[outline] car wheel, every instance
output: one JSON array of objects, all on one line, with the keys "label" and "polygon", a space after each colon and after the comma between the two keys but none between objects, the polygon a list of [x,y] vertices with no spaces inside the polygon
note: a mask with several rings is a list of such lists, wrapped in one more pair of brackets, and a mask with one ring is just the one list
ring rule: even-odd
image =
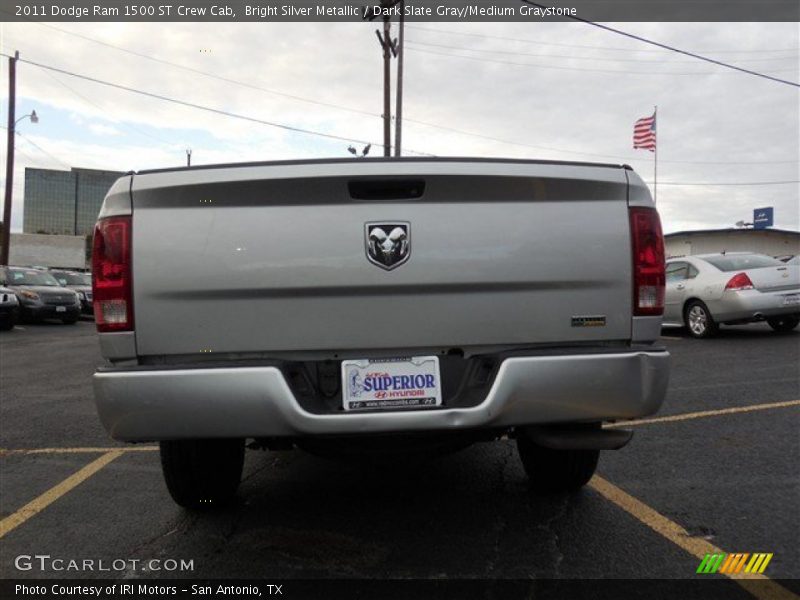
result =
[{"label": "car wheel", "polygon": [[687,304],[685,309],[684,320],[688,331],[691,336],[697,338],[707,338],[716,334],[718,327],[706,305],[697,299]]},{"label": "car wheel", "polygon": [[784,316],[782,317],[770,318],[766,321],[772,329],[778,332],[787,332],[792,330],[797,327],[800,322],[800,317],[788,316]]},{"label": "car wheel", "polygon": [[233,501],[241,479],[245,448],[243,439],[217,439],[213,440],[196,440],[162,441],[159,446],[163,473],[168,490],[174,501],[181,506],[192,509],[213,509],[227,505]]},{"label": "car wheel", "polygon": [[13,319],[7,319],[5,320],[0,320],[0,330],[5,331],[9,331],[13,329],[14,327],[14,323]]},{"label": "car wheel", "polygon": [[540,446],[531,441],[524,432],[520,431],[517,440],[518,452],[525,471],[529,478],[532,491],[539,493],[566,492],[578,490],[590,480],[596,469],[599,457],[599,450],[556,450]]}]

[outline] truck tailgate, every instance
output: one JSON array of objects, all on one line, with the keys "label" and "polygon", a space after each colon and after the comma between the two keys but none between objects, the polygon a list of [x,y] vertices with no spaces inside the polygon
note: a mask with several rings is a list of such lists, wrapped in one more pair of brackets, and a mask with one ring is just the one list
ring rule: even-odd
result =
[{"label": "truck tailgate", "polygon": [[[353,350],[514,345],[631,339],[631,260],[627,208],[627,179],[623,168],[481,161],[388,162],[364,160],[356,162],[195,169],[135,175],[132,182],[135,332],[138,355]],[[408,262],[387,271],[367,259],[365,223],[402,222],[410,224]],[[599,321],[574,317],[605,317],[604,326]]]}]

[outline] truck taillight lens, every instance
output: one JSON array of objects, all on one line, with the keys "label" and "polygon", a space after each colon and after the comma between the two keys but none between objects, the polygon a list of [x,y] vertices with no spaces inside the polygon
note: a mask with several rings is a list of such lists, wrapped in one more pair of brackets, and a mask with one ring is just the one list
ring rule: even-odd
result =
[{"label": "truck taillight lens", "polygon": [[98,332],[133,331],[133,325],[131,248],[132,226],[132,216],[117,216],[100,220],[95,227],[93,245],[92,270],[93,307]]},{"label": "truck taillight lens", "polygon": [[737,291],[750,290],[754,289],[754,285],[749,277],[746,273],[742,272],[737,274],[729,280],[725,287],[725,291]]},{"label": "truck taillight lens", "polygon": [[633,257],[633,316],[641,316],[662,315],[664,309],[665,287],[665,262],[663,238],[659,215],[654,208],[642,207],[631,207],[629,212]]}]

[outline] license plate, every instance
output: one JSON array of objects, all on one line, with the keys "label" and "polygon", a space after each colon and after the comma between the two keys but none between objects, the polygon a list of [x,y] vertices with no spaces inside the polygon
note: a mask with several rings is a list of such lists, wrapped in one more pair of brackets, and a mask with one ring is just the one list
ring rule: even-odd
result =
[{"label": "license plate", "polygon": [[791,306],[800,305],[800,294],[793,294],[784,296],[783,303],[784,306]]},{"label": "license plate", "polygon": [[440,406],[442,402],[440,371],[438,356],[422,356],[393,359],[377,359],[347,360],[342,362],[343,409],[347,411],[377,409],[388,410],[433,407]]},{"label": "license plate", "polygon": [[66,307],[64,306],[57,306],[56,308],[56,312],[66,312]]}]

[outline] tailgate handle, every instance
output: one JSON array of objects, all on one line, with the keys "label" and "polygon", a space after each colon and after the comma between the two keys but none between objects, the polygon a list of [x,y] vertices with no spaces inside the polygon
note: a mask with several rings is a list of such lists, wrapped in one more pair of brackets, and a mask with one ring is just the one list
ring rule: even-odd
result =
[{"label": "tailgate handle", "polygon": [[420,198],[423,194],[425,189],[425,181],[417,179],[387,180],[383,179],[373,180],[352,180],[348,182],[348,186],[350,195],[353,199],[362,200],[387,200]]}]

